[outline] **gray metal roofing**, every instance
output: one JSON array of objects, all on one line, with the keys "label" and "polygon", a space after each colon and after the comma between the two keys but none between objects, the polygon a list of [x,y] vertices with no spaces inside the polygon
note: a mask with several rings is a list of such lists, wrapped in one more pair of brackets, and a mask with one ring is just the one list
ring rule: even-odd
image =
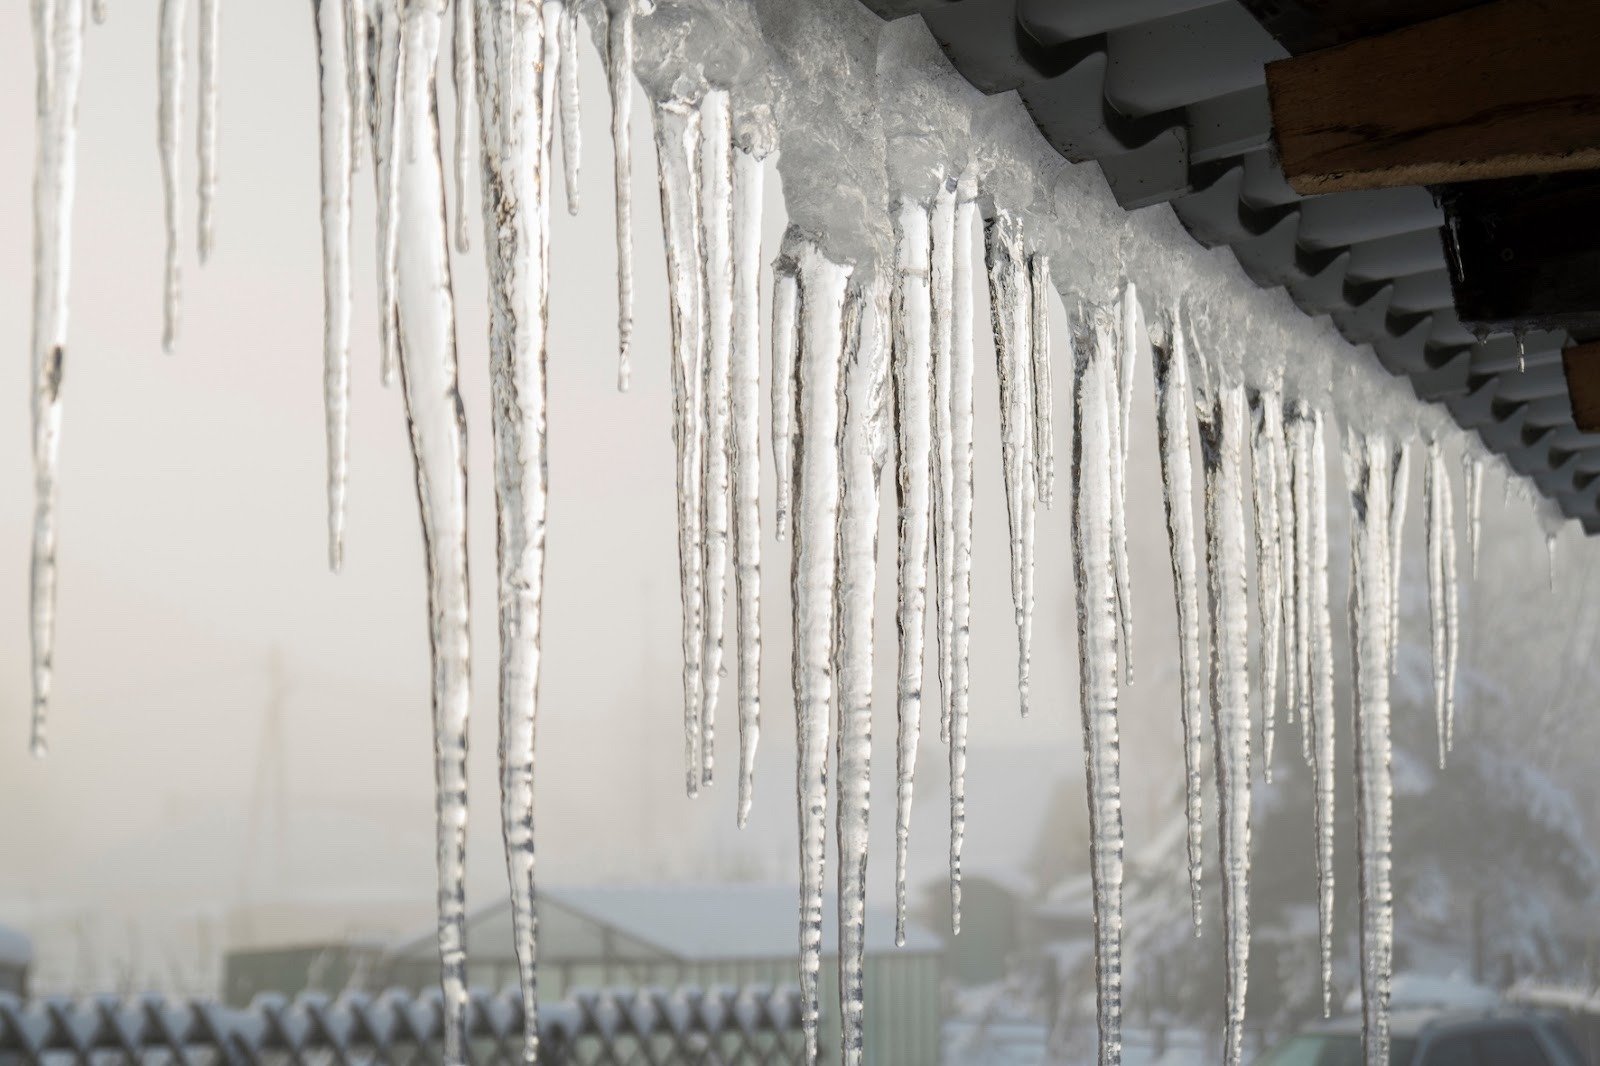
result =
[{"label": "gray metal roofing", "polygon": [[1263,287],[1284,287],[1307,314],[1327,314],[1351,343],[1370,345],[1387,370],[1407,377],[1419,399],[1446,405],[1461,426],[1473,432],[1592,532],[1600,532],[1600,436],[1581,433],[1573,424],[1559,354],[1568,337],[1562,332],[1529,332],[1524,338],[1526,370],[1519,370],[1518,342],[1508,335],[1477,340],[1455,314],[1439,230],[1442,218],[1430,192],[1420,187],[1302,197],[1289,187],[1269,148],[1270,115],[1263,66],[1287,53],[1236,0],[862,0],[885,20],[918,14],[958,70],[980,90],[992,94],[1015,90],[1048,141],[1070,162],[1098,162],[1113,193],[1126,209],[1168,201],[1194,238],[1206,247],[1228,244],[1249,276]]}]

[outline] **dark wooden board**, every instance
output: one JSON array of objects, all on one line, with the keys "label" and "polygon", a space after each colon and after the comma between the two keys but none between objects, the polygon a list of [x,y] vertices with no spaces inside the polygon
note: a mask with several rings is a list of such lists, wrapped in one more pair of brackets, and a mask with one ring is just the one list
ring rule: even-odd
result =
[{"label": "dark wooden board", "polygon": [[1600,341],[1566,348],[1562,353],[1564,370],[1571,402],[1574,424],[1583,432],[1600,432]]},{"label": "dark wooden board", "polygon": [[1266,30],[1293,55],[1301,55],[1443,16],[1482,4],[1486,0],[1241,0],[1242,5],[1253,14]]}]

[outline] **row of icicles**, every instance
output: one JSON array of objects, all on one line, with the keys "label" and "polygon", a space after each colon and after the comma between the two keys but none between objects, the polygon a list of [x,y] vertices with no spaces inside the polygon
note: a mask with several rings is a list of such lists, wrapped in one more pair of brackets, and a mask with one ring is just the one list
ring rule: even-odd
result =
[{"label": "row of icicles", "polygon": [[[777,472],[776,535],[791,542],[800,855],[800,975],[808,1057],[816,1059],[829,755],[835,758],[842,1061],[862,1061],[864,1020],[863,960],[879,501],[883,472],[892,462],[896,512],[896,938],[905,938],[907,853],[931,583],[940,729],[950,760],[950,896],[959,932],[972,569],[974,276],[979,182],[968,174],[893,204],[894,262],[873,271],[831,261],[821,236],[790,229],[776,260],[772,303],[771,442]],[[1302,719],[1302,755],[1313,768],[1323,1007],[1330,1006],[1333,901],[1334,691],[1328,572],[1325,416],[1274,388],[1249,388],[1206,357],[1183,311],[1168,308],[1149,329],[1133,284],[1107,307],[1072,299],[1072,535],[1094,891],[1101,1064],[1120,1062],[1122,829],[1117,715],[1120,687],[1133,682],[1125,494],[1134,368],[1143,353],[1154,358],[1158,439],[1177,608],[1189,871],[1195,929],[1201,920],[1203,686],[1190,432],[1200,433],[1211,727],[1214,736],[1226,967],[1225,1062],[1240,1062],[1247,983],[1251,744],[1245,483],[1252,485],[1264,774],[1270,779],[1280,665],[1287,717]],[[345,499],[353,173],[369,150],[376,193],[383,380],[400,373],[414,458],[427,559],[438,803],[439,919],[448,1063],[463,1062],[466,999],[464,871],[469,644],[467,603],[465,421],[459,394],[446,194],[434,83],[447,0],[318,0],[313,4],[319,64],[330,566],[341,566]],[[569,209],[576,212],[578,8],[561,0],[455,3],[455,248],[467,251],[471,102],[476,95],[490,323],[498,548],[502,818],[530,1058],[537,1056],[533,802],[534,738],[547,500],[545,376],[552,145],[560,116]],[[760,707],[759,336],[760,208],[767,139],[735,132],[727,90],[704,86],[652,104],[669,282],[683,640],[686,783],[691,796],[711,782],[730,564],[733,572],[739,753],[737,821],[748,818]],[[1362,981],[1369,1063],[1387,1063],[1387,988],[1392,938],[1388,682],[1396,648],[1400,548],[1411,447],[1352,429],[1344,447],[1353,503],[1352,564]],[[55,564],[54,506],[83,11],[81,0],[34,0],[39,86],[33,359],[37,507],[32,565],[33,748],[42,753],[51,674]],[[1017,216],[999,209],[982,228],[997,361],[1021,711],[1028,712],[1036,507],[1054,495],[1048,256],[1029,247]],[[1441,765],[1451,742],[1457,645],[1454,515],[1450,480],[1439,442],[1428,441],[1425,472],[1429,602]],[[621,388],[627,388],[632,311],[629,111],[634,7],[590,0],[610,87],[616,197]],[[178,335],[177,156],[184,0],[161,2],[160,142],[167,224],[163,343]],[[217,0],[201,0],[200,249],[209,252],[215,174]],[[1466,461],[1470,548],[1475,567],[1482,464]]]}]

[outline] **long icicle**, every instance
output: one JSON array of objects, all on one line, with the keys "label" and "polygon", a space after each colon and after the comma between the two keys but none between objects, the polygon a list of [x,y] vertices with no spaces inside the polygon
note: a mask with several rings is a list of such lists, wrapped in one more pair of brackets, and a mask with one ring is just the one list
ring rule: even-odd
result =
[{"label": "long icicle", "polygon": [[732,143],[729,96],[724,89],[708,91],[701,103],[701,199],[698,212],[701,228],[703,303],[704,390],[701,523],[704,549],[701,738],[702,785],[710,785],[713,779],[715,714],[723,662],[724,616],[730,528],[729,500],[731,389],[730,352],[733,314],[732,225]]},{"label": "long icicle", "polygon": [[1031,374],[1033,390],[1033,441],[1035,482],[1035,494],[1039,504],[1048,508],[1054,505],[1054,468],[1053,393],[1049,320],[1049,309],[1054,287],[1049,256],[1037,251],[1028,258],[1029,298],[1032,318],[1030,334],[1031,344]]},{"label": "long icicle", "polygon": [[1277,673],[1282,635],[1282,575],[1284,567],[1277,481],[1280,465],[1278,453],[1282,440],[1282,400],[1277,391],[1255,392],[1250,397],[1252,425],[1251,452],[1254,477],[1252,485],[1257,564],[1257,596],[1260,631],[1260,656],[1262,739],[1262,770],[1265,781],[1271,783],[1277,699]]},{"label": "long icicle", "polygon": [[1445,604],[1444,543],[1449,486],[1441,446],[1436,438],[1428,441],[1424,483],[1430,625],[1430,646],[1437,738],[1438,765],[1442,770],[1446,764],[1447,750],[1446,697],[1447,622]]},{"label": "long icicle", "polygon": [[761,212],[764,172],[763,158],[741,144],[734,150],[732,177],[732,276],[733,298],[731,349],[731,455],[733,467],[733,529],[737,604],[739,771],[736,823],[742,828],[746,824],[753,799],[754,764],[760,729],[761,632],[760,617],[760,551],[759,328],[758,324],[761,245]]},{"label": "long icicle", "polygon": [[159,80],[158,121],[158,144],[161,164],[166,240],[163,285],[163,318],[162,347],[168,353],[175,351],[181,288],[178,224],[179,140],[181,121],[181,100],[184,72],[183,32],[186,16],[187,0],[161,0],[159,16],[158,55]]},{"label": "long icicle", "polygon": [[618,298],[618,389],[627,392],[631,377],[629,355],[633,323],[632,172],[631,127],[634,45],[633,0],[614,0],[604,5],[606,30],[605,65],[611,108]]},{"label": "long icicle", "polygon": [[221,0],[199,0],[199,40],[198,47],[199,97],[197,130],[198,208],[197,240],[199,261],[203,264],[207,262],[214,245],[214,220],[217,179],[218,125],[217,117],[219,90],[218,68],[220,41],[220,16]]},{"label": "long icicle", "polygon": [[77,106],[81,82],[84,11],[76,0],[33,0],[31,7],[37,66],[37,127],[33,200],[34,223],[31,343],[31,399],[34,506],[30,582],[30,631],[32,702],[30,749],[37,758],[46,753],[48,713],[53,679],[57,558],[56,518],[61,417],[61,390],[67,340],[72,218],[76,181]]},{"label": "long icicle", "polygon": [[1393,451],[1384,435],[1350,432],[1346,440],[1345,463],[1351,490],[1352,523],[1350,620],[1354,671],[1354,715],[1358,867],[1360,891],[1360,982],[1362,1002],[1364,1062],[1369,1066],[1385,1066],[1389,1061],[1389,1000],[1393,937],[1391,862],[1392,779],[1391,774],[1389,624],[1391,572],[1390,522]]},{"label": "long icicle", "polygon": [[955,523],[953,495],[954,475],[951,421],[952,347],[956,181],[948,178],[936,192],[931,217],[930,264],[932,324],[933,432],[933,546],[936,584],[935,615],[940,701],[939,733],[941,742],[948,742],[953,701],[953,660]]},{"label": "long icicle", "polygon": [[1484,465],[1482,458],[1475,455],[1468,454],[1463,456],[1466,502],[1468,513],[1469,576],[1473,579],[1477,578],[1481,524],[1482,492]]},{"label": "long icicle", "polygon": [[577,215],[580,205],[579,173],[581,149],[579,60],[578,43],[578,0],[565,0],[559,32],[560,65],[559,76],[559,113],[564,171],[564,189],[568,214]]},{"label": "long icicle", "polygon": [[1238,1066],[1243,1056],[1245,1010],[1248,986],[1250,859],[1250,717],[1248,657],[1248,595],[1243,493],[1247,409],[1243,386],[1225,381],[1202,390],[1213,394],[1202,400],[1199,424],[1205,487],[1205,522],[1211,650],[1210,658],[1211,706],[1217,780],[1225,976],[1225,1019],[1223,1064]]},{"label": "long icicle", "polygon": [[1318,879],[1319,959],[1324,1017],[1331,1012],[1334,900],[1335,748],[1333,650],[1329,592],[1325,423],[1321,411],[1299,410],[1296,490],[1305,508],[1305,557],[1309,595],[1301,597],[1309,633],[1307,688],[1311,700],[1304,723],[1307,735],[1313,738],[1314,811]]},{"label": "long icicle", "polygon": [[896,944],[904,945],[906,931],[908,850],[916,757],[921,733],[931,506],[932,442],[932,323],[929,207],[907,199],[899,201],[895,213],[895,285],[892,304],[897,506],[897,619],[898,641],[896,707],[897,711],[896,812]]},{"label": "long icicle", "polygon": [[1291,410],[1286,406],[1287,433],[1292,447],[1297,450],[1292,489],[1292,512],[1294,516],[1295,622],[1295,671],[1300,680],[1297,703],[1301,726],[1302,759],[1307,766],[1315,766],[1313,708],[1315,696],[1314,645],[1323,617],[1315,614],[1313,606],[1315,576],[1313,562],[1314,523],[1325,523],[1325,516],[1314,517],[1313,496],[1321,475],[1314,471],[1311,456],[1314,433],[1314,415],[1305,404],[1296,402]]},{"label": "long icicle", "polygon": [[1398,658],[1400,602],[1400,577],[1402,561],[1403,533],[1409,495],[1410,441],[1400,441],[1392,457],[1390,475],[1389,543],[1391,552],[1390,571],[1389,642],[1388,655],[1392,670]]},{"label": "long icicle", "polygon": [[795,469],[794,458],[795,382],[799,337],[797,316],[799,295],[797,265],[785,250],[774,263],[773,274],[771,357],[771,435],[775,474],[775,536],[780,542],[788,538],[793,502]]},{"label": "long icicle", "polygon": [[1163,486],[1163,495],[1175,595],[1179,657],[1181,716],[1184,741],[1186,835],[1192,923],[1198,936],[1202,919],[1203,824],[1202,819],[1202,745],[1203,697],[1199,623],[1200,607],[1192,497],[1193,480],[1189,426],[1192,410],[1184,329],[1174,314],[1162,343],[1155,345],[1153,362],[1158,437]]},{"label": "long icicle", "polygon": [[704,304],[701,233],[697,207],[700,201],[699,150],[701,119],[698,102],[677,99],[653,104],[670,296],[673,353],[674,435],[677,457],[679,549],[683,627],[686,788],[690,796],[698,795],[702,779],[701,740],[702,659],[704,634],[703,597],[704,540],[701,522],[701,486],[703,442],[703,368]]},{"label": "long icicle", "polygon": [[323,372],[327,475],[326,482],[329,569],[336,573],[342,568],[348,460],[350,315],[351,303],[350,248],[352,177],[352,146],[349,77],[351,35],[345,21],[347,10],[345,0],[316,0],[313,13],[317,38],[319,77],[321,212],[324,311]]},{"label": "long icicle", "polygon": [[[1272,421],[1275,434],[1273,449],[1276,465],[1277,510],[1279,523],[1279,546],[1281,606],[1280,611],[1284,675],[1284,705],[1286,722],[1294,724],[1301,701],[1302,686],[1307,684],[1300,671],[1300,646],[1301,632],[1298,620],[1298,609],[1300,600],[1297,543],[1297,519],[1289,443],[1285,420],[1286,405],[1281,402]],[[1271,766],[1272,750],[1266,750],[1263,755],[1266,765]]]},{"label": "long icicle", "polygon": [[[397,176],[398,338],[401,376],[413,452],[428,571],[436,789],[439,941],[443,995],[444,1061],[451,1066],[465,1061],[466,979],[465,849],[467,826],[466,756],[470,684],[469,594],[466,523],[465,423],[457,383],[456,343],[445,192],[433,76],[444,9],[443,0],[409,0],[398,36],[402,94],[391,101]],[[414,157],[405,150],[407,143],[418,146]]]},{"label": "long icicle", "polygon": [[458,252],[464,254],[470,249],[470,226],[468,221],[467,190],[470,174],[472,105],[477,62],[474,21],[475,0],[453,0],[452,78],[455,98],[453,171],[455,198],[455,245]]},{"label": "long icicle", "polygon": [[544,14],[539,5],[506,2],[484,5],[473,28],[482,180],[481,196],[490,302],[489,328],[497,516],[500,768],[502,832],[511,891],[514,940],[524,1011],[524,1060],[536,1061],[539,1053],[534,815],[535,748],[548,494],[546,388],[549,257],[548,242],[550,179],[546,109],[537,73],[544,53]]},{"label": "long icicle", "polygon": [[394,101],[400,90],[398,31],[399,17],[393,0],[364,0],[362,37],[366,59],[363,64],[368,82],[362,89],[372,147],[376,210],[376,219],[380,353],[380,379],[385,386],[392,384],[397,360],[395,348],[396,322],[395,295],[397,265],[396,201],[398,172],[394,150]]},{"label": "long icicle", "polygon": [[792,539],[793,683],[797,732],[797,788],[800,822],[800,975],[802,1023],[808,1064],[818,1061],[818,986],[820,974],[826,841],[826,787],[830,713],[834,692],[833,651],[837,614],[836,577],[840,504],[839,382],[843,348],[843,314],[850,269],[832,262],[810,241],[793,231],[785,239],[785,254],[797,264],[800,297],[796,408],[800,430],[796,467],[796,520]]},{"label": "long icicle", "polygon": [[973,232],[978,219],[975,180],[964,176],[957,191],[953,252],[950,361],[949,425],[952,453],[953,486],[950,491],[953,520],[953,596],[951,647],[951,686],[949,748],[950,812],[950,884],[953,935],[961,929],[961,865],[965,826],[965,777],[969,695],[969,657],[973,508],[973,394],[975,313],[973,300],[974,280]]},{"label": "long icicle", "polygon": [[345,22],[347,37],[346,49],[350,122],[352,171],[361,170],[362,150],[368,136],[369,125],[368,104],[369,71],[368,40],[369,6],[376,0],[346,0]]},{"label": "long icicle", "polygon": [[888,288],[881,275],[868,288],[852,291],[848,315],[841,461],[842,511],[840,519],[837,600],[838,717],[836,806],[839,1017],[842,1066],[861,1066],[865,1053],[865,952],[874,636],[874,602],[876,589],[880,478],[889,453],[888,386]]},{"label": "long icicle", "polygon": [[1112,416],[1114,437],[1117,443],[1110,458],[1113,491],[1112,495],[1113,549],[1117,580],[1121,659],[1125,685],[1133,683],[1131,572],[1128,555],[1126,516],[1126,469],[1129,452],[1129,424],[1131,420],[1131,391],[1133,375],[1139,352],[1146,344],[1136,287],[1130,280],[1125,287],[1119,308],[1120,322],[1116,369],[1116,394]]},{"label": "long icicle", "polygon": [[1117,329],[1110,311],[1095,309],[1086,321],[1075,321],[1072,458],[1072,543],[1079,639],[1080,708],[1083,732],[1090,833],[1090,863],[1093,892],[1099,1066],[1118,1066],[1121,1061],[1121,971],[1123,850],[1118,717],[1118,607],[1113,552],[1111,460],[1118,446],[1111,409],[1117,402]]},{"label": "long icicle", "polygon": [[1454,519],[1453,496],[1447,471],[1442,470],[1440,479],[1443,508],[1442,551],[1442,579],[1444,587],[1446,632],[1445,653],[1444,747],[1447,753],[1453,749],[1456,680],[1458,669],[1460,620],[1458,598],[1459,586],[1456,533]]},{"label": "long icicle", "polygon": [[985,246],[999,387],[1002,465],[1010,536],[1012,602],[1019,640],[1018,659],[1018,683],[1021,712],[1026,715],[1029,708],[1029,681],[1031,657],[1031,547],[1036,497],[1036,474],[1032,451],[1035,422],[1033,411],[1034,395],[1031,371],[1033,351],[1031,293],[1020,222],[1013,214],[1002,210],[985,223]]}]

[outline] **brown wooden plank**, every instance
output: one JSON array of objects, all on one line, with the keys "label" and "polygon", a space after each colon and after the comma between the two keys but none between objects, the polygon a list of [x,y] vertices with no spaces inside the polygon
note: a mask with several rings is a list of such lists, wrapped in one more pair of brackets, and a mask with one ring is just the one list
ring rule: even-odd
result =
[{"label": "brown wooden plank", "polygon": [[1330,49],[1269,64],[1266,70],[1279,158],[1290,184],[1302,194],[1467,181],[1600,167],[1600,3],[1595,0],[1500,0],[1489,4]]},{"label": "brown wooden plank", "polygon": [[1440,17],[1481,4],[1486,0],[1240,0],[1243,6],[1293,55],[1300,55]]},{"label": "brown wooden plank", "polygon": [[1600,432],[1600,341],[1565,348],[1562,353],[1563,363],[1572,409],[1574,424],[1583,432]]}]

